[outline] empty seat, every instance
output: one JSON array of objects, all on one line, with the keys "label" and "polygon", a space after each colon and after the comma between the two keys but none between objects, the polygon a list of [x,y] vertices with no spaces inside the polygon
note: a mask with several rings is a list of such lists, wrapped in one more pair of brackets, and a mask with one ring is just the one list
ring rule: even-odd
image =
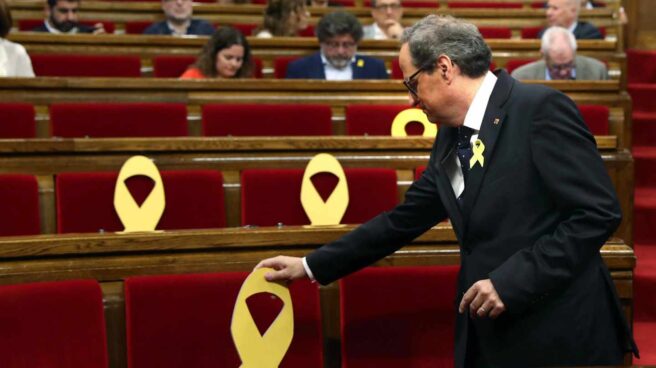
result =
[{"label": "empty seat", "polygon": [[2,116],[2,120],[0,123],[0,138],[34,138],[36,134],[35,111],[33,105],[26,103],[0,103],[0,116]]},{"label": "empty seat", "polygon": [[141,62],[139,56],[117,55],[85,55],[63,54],[30,54],[32,63],[36,76],[85,77],[139,77],[141,74]]},{"label": "empty seat", "polygon": [[599,105],[579,105],[578,107],[585,122],[592,134],[597,135],[608,135],[610,130],[609,123],[609,109],[607,106]]},{"label": "empty seat", "polygon": [[15,368],[49,367],[54,368],[104,368],[108,366],[108,358],[106,348],[105,324],[101,289],[95,280],[66,281],[0,286],[0,366]]},{"label": "empty seat", "polygon": [[36,179],[33,175],[11,174],[2,174],[0,177],[0,202],[5,210],[0,211],[0,236],[27,235],[35,235],[40,233],[39,196],[38,184]]},{"label": "empty seat", "polygon": [[[241,182],[241,213],[242,225],[273,226],[279,223],[287,225],[302,225],[311,224],[301,204],[300,195],[304,170],[300,169],[294,169],[266,170],[254,169],[242,171]],[[393,169],[353,169],[345,168],[345,174],[348,185],[349,203],[341,224],[356,224],[365,222],[383,211],[392,209],[398,202],[397,194],[396,173]],[[329,196],[337,182],[336,176],[328,173],[320,173],[315,175],[312,181],[319,193],[325,201]]]},{"label": "empty seat", "polygon": [[[219,274],[170,275],[128,278],[125,282],[128,368],[153,367],[164,368],[171,367],[239,367],[241,362],[232,339],[230,330],[232,313],[241,286],[246,277],[247,273],[217,273]],[[294,317],[294,337],[280,368],[323,367],[321,324],[318,287],[306,280],[291,284],[290,288]],[[256,324],[263,334],[282,306],[281,300],[268,294],[259,293],[246,300]]]},{"label": "empty seat", "polygon": [[63,103],[50,105],[50,117],[53,136],[70,138],[79,137],[161,137],[188,136],[187,115],[186,105],[175,103]]},{"label": "empty seat", "polygon": [[342,367],[391,367],[453,367],[456,282],[458,270],[458,266],[432,266],[430,267],[394,267],[368,268],[346,277],[340,281],[341,326],[342,336]]},{"label": "empty seat", "polygon": [[203,135],[208,136],[303,136],[332,135],[331,109],[329,105],[309,104],[305,105],[285,104],[209,104],[202,107],[202,113]]},{"label": "empty seat", "polygon": [[[59,233],[111,231],[120,231],[124,228],[114,208],[114,188],[119,173],[108,172],[104,173],[63,173],[56,176],[56,194],[57,228]],[[162,230],[225,227],[225,218],[223,180],[221,172],[206,170],[188,170],[184,171],[162,171],[161,175],[165,193],[166,206],[157,228]],[[143,176],[134,176],[125,181],[128,189],[138,204],[142,203],[150,192],[153,185],[152,179]]]},{"label": "empty seat", "polygon": [[[348,104],[345,109],[345,119],[347,135],[366,135],[391,136],[391,127],[395,117],[402,111],[411,107],[407,104],[403,105],[379,105],[357,104]],[[421,123],[411,123],[406,126],[406,132],[410,135],[419,135],[423,134],[424,129]]]}]

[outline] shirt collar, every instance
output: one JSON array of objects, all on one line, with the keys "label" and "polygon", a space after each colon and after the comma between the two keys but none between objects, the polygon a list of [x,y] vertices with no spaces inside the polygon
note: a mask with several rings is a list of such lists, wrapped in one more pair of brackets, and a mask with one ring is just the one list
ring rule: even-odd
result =
[{"label": "shirt collar", "polygon": [[571,32],[574,33],[575,28],[577,27],[578,23],[576,20],[575,22],[573,22],[571,26],[567,29]]},{"label": "shirt collar", "polygon": [[381,39],[383,40],[388,38],[384,31],[374,22],[373,24],[374,34],[374,39]]},{"label": "shirt collar", "polygon": [[[320,55],[323,67],[328,66],[334,69],[339,70],[333,66],[328,61],[323,52],[320,52]],[[349,67],[352,63],[356,62],[356,55],[354,55],[350,61],[349,66],[346,67]]]},{"label": "shirt collar", "polygon": [[78,33],[78,27],[73,27],[70,31],[66,32],[62,32],[58,29],[50,25],[51,24],[47,21],[49,20],[44,20],[44,22],[45,26],[49,33],[58,34],[74,34]]},{"label": "shirt collar", "polygon": [[481,85],[477,91],[467,112],[464,122],[464,126],[468,127],[476,131],[480,130],[482,122],[487,106],[489,100],[495,85],[498,78],[492,72],[488,71]]}]

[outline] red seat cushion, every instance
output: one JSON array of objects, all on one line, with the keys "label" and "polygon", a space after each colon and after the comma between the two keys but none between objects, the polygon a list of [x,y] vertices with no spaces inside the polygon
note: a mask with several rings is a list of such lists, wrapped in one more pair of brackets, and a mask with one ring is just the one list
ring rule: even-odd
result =
[{"label": "red seat cushion", "polygon": [[586,124],[590,130],[594,135],[608,135],[610,131],[609,122],[609,109],[607,106],[597,105],[579,105],[578,107],[584,120]]},{"label": "red seat cushion", "polygon": [[[356,104],[350,104],[346,106],[345,113],[346,127],[347,135],[366,135],[391,136],[391,128],[393,121],[397,114],[411,106],[407,105],[378,105]],[[423,125],[417,122],[406,125],[406,132],[410,135],[419,135],[423,134]]]},{"label": "red seat cushion", "polygon": [[162,55],[153,57],[152,61],[153,65],[153,75],[157,78],[177,78],[181,76],[189,66],[195,62],[196,58],[195,56],[187,55]]},{"label": "red seat cushion", "polygon": [[106,348],[105,325],[101,290],[95,279],[0,286],[0,365],[4,367],[23,368],[33,367],[104,368],[108,367],[108,358]]},{"label": "red seat cushion", "polygon": [[84,55],[62,54],[30,54],[35,74],[38,76],[57,76],[80,77],[140,77],[141,73],[141,62],[139,56],[121,55]]},{"label": "red seat cushion", "polygon": [[509,8],[522,8],[523,4],[516,2],[499,2],[477,1],[450,1],[447,3],[449,8],[502,8],[500,9]]},{"label": "red seat cushion", "polygon": [[0,125],[0,138],[32,138],[36,137],[35,109],[31,104],[25,103],[0,103],[0,116],[2,116],[2,122]]},{"label": "red seat cushion", "polygon": [[342,367],[378,367],[382,368],[415,367],[453,367],[456,283],[459,266],[432,266],[430,267],[395,267],[367,268],[345,278],[340,281],[340,294],[342,341]]},{"label": "red seat cushion", "polygon": [[125,33],[128,34],[143,34],[143,33],[147,27],[148,28],[154,22],[148,21],[130,21],[125,23]]},{"label": "red seat cushion", "polygon": [[633,104],[633,112],[656,112],[656,103],[653,102],[656,101],[656,83],[650,83],[652,84],[644,83],[633,83],[628,85],[628,91],[631,96]]},{"label": "red seat cushion", "polygon": [[[97,232],[101,229],[105,231],[122,231],[123,227],[113,205],[115,184],[119,173],[109,172],[105,173],[64,173],[56,176],[56,203],[58,233],[83,232]],[[166,199],[166,206],[157,228],[161,230],[178,229],[211,228],[224,227],[226,223],[224,202],[223,179],[220,172],[207,170],[187,170],[185,171],[162,171],[161,173]],[[128,179],[127,186],[139,204],[146,198],[152,187],[152,180],[143,176],[136,176]]]},{"label": "red seat cushion", "polygon": [[305,105],[283,104],[210,104],[202,106],[203,135],[208,136],[303,136],[332,135],[331,109],[329,105],[309,104]]},{"label": "red seat cushion", "polygon": [[[241,286],[246,277],[247,273],[221,273],[217,274],[172,275],[128,278],[125,283],[128,367],[239,367],[241,363],[231,336],[230,327],[234,305]],[[294,335],[291,345],[279,367],[285,368],[323,367],[321,324],[318,287],[306,280],[295,282],[289,286],[293,306],[294,320]],[[282,306],[278,298],[274,300],[259,299],[248,299],[247,303],[255,321],[268,321],[260,326],[265,329],[275,315],[271,313]]]},{"label": "red seat cushion", "polygon": [[539,26],[534,26],[530,27],[525,27],[521,29],[521,38],[526,39],[535,39],[539,38],[538,36],[543,27]]},{"label": "red seat cushion", "polygon": [[277,79],[285,79],[286,77],[288,64],[300,58],[301,57],[295,56],[283,56],[281,57],[276,57],[274,60],[274,77]]},{"label": "red seat cushion", "polygon": [[13,174],[4,174],[0,176],[0,202],[5,210],[0,212],[0,236],[27,235],[31,235],[40,234],[39,195],[38,183],[35,177],[31,175]]},{"label": "red seat cushion", "polygon": [[50,105],[50,117],[53,136],[64,137],[161,137],[184,136],[188,135],[186,104],[170,103],[63,103]]},{"label": "red seat cushion", "polygon": [[642,50],[630,49],[626,51],[627,57],[627,61],[628,83],[656,83],[656,51],[652,50]]},{"label": "red seat cushion", "polygon": [[[286,225],[303,225],[311,224],[300,202],[300,195],[304,170],[298,169],[261,170],[256,169],[242,171],[241,182],[241,213],[242,225],[273,226],[279,223]],[[356,224],[365,222],[383,211],[392,209],[398,202],[397,194],[396,173],[393,169],[352,169],[346,168],[345,174],[348,185],[349,199],[349,204],[341,223],[346,224]],[[336,181],[333,175],[320,173],[313,182],[324,200],[329,196]]]},{"label": "red seat cushion", "polygon": [[505,67],[508,73],[509,74],[513,72],[516,69],[522,66],[535,61],[537,59],[529,58],[524,58],[520,59],[516,59],[508,60]]},{"label": "red seat cushion", "polygon": [[486,39],[510,39],[512,36],[512,30],[508,27],[478,27],[480,34]]}]

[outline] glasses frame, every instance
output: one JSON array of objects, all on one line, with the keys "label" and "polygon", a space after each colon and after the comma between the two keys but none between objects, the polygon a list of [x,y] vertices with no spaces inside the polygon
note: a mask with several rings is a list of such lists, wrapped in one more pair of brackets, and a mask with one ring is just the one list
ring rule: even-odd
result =
[{"label": "glasses frame", "polygon": [[425,67],[421,67],[411,75],[407,78],[402,81],[404,85],[413,96],[413,97],[418,98],[418,94],[417,90],[418,86],[418,76],[421,72],[425,71]]}]

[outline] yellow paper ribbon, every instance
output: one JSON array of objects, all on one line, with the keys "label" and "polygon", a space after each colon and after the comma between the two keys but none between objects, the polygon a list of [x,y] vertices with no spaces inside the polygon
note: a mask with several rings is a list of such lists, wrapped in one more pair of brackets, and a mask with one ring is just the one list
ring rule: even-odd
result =
[{"label": "yellow paper ribbon", "polygon": [[406,127],[410,122],[417,121],[423,125],[424,129],[422,136],[427,137],[435,137],[437,134],[437,125],[430,122],[425,114],[421,109],[414,108],[410,108],[404,110],[397,114],[393,121],[391,128],[391,135],[395,137],[402,137],[407,136]]},{"label": "yellow paper ribbon", "polygon": [[[301,203],[313,226],[322,225],[338,225],[345,214],[349,201],[349,196],[347,183],[344,171],[338,160],[332,155],[321,153],[313,157],[306,167],[302,181],[301,194]],[[338,183],[325,203],[311,181],[311,177],[315,174],[320,172],[326,172],[334,174],[338,179]]]},{"label": "yellow paper ribbon", "polygon": [[[264,275],[273,270],[269,268],[261,268],[252,272],[244,282],[236,300],[231,323],[231,333],[238,353],[242,362],[241,368],[278,368],[292,341],[294,326],[292,301],[288,288],[281,283],[265,281]],[[261,292],[267,292],[278,296],[284,303],[279,314],[262,336],[260,334],[246,303],[246,299],[250,296]]]},{"label": "yellow paper ribbon", "polygon": [[473,154],[471,159],[470,160],[470,169],[473,168],[476,162],[480,162],[479,163],[482,168],[484,165],[484,157],[483,155],[485,147],[484,143],[479,139],[477,139],[474,143],[473,148],[472,146],[473,152]]},{"label": "yellow paper ribbon", "polygon": [[[124,163],[121,169],[116,183],[114,195],[114,207],[124,227],[124,232],[133,232],[154,231],[165,209],[165,196],[163,184],[159,171],[155,165],[149,158],[142,156],[133,156]],[[156,183],[145,200],[140,207],[134,199],[125,184],[125,180],[134,175],[143,175],[152,179]]]}]

